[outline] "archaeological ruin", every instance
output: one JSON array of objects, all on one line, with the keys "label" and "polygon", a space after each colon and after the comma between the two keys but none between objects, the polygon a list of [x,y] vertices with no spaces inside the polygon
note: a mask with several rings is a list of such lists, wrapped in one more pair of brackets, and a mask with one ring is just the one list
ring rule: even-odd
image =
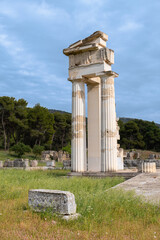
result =
[{"label": "archaeological ruin", "polygon": [[[117,142],[119,138],[119,129],[116,117],[115,100],[114,79],[118,77],[118,74],[112,71],[111,67],[114,62],[114,51],[105,46],[109,36],[99,30],[88,37],[72,44],[67,48],[63,50],[64,54],[69,57],[69,76],[68,80],[72,82],[72,143],[71,145],[72,149],[71,164],[73,172],[114,172],[123,169],[123,151]],[[87,86],[87,98],[88,120],[88,151],[86,155],[86,128],[85,95],[85,83]]]}]

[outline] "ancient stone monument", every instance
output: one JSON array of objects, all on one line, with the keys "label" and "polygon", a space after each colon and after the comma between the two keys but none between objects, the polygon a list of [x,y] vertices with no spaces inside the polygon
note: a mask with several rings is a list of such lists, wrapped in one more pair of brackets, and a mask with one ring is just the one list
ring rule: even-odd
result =
[{"label": "ancient stone monument", "polygon": [[[118,161],[123,162],[123,158],[121,153],[119,153],[119,145],[117,145],[117,141],[119,138],[119,128],[116,119],[115,99],[114,80],[119,75],[111,70],[111,66],[114,62],[114,51],[106,47],[106,41],[108,40],[108,36],[99,30],[88,37],[72,44],[68,48],[63,50],[63,53],[69,57],[69,78],[68,80],[72,82],[72,154],[71,158],[72,164],[72,171],[77,172],[83,172],[87,171],[96,172],[118,171],[119,167],[123,168],[123,164],[119,164]],[[86,123],[85,100],[85,84],[87,85],[88,115],[88,160],[86,157]]]}]

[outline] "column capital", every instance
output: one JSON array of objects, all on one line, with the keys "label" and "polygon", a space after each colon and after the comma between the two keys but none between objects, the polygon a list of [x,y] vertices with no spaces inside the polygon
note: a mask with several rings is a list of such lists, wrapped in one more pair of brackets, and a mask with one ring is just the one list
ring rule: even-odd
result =
[{"label": "column capital", "polygon": [[104,77],[114,77],[115,78],[119,76],[119,74],[113,71],[105,71],[101,72],[97,74],[96,73],[97,77],[101,77],[99,78]]},{"label": "column capital", "polygon": [[68,81],[73,82],[84,82],[84,78],[73,78],[75,79],[71,78],[68,78]]}]

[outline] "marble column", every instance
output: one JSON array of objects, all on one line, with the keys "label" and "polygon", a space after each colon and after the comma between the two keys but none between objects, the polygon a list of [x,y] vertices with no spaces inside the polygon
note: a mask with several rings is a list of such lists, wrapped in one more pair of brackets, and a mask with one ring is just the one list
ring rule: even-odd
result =
[{"label": "marble column", "polygon": [[85,105],[85,87],[84,82],[76,80],[73,80],[72,83],[72,139],[71,146],[72,150],[71,161],[71,167],[72,171],[77,172],[82,172],[86,171],[86,124]]},{"label": "marble column", "polygon": [[88,171],[93,172],[100,172],[101,170],[101,85],[99,84],[88,84]]},{"label": "marble column", "polygon": [[118,167],[117,160],[117,127],[116,118],[115,101],[114,80],[114,78],[118,76],[119,75],[111,71],[110,71],[104,75],[100,77],[101,79],[101,170],[102,172],[113,171],[117,171]]}]

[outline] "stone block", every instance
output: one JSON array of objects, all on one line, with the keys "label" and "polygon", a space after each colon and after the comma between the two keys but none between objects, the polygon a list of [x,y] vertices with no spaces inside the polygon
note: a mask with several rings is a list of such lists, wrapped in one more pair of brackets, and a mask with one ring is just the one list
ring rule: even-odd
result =
[{"label": "stone block", "polygon": [[156,167],[159,168],[160,168],[160,160],[158,160],[160,159],[156,160]]},{"label": "stone block", "polygon": [[30,160],[26,159],[24,161],[24,167],[29,167],[29,161]]},{"label": "stone block", "polygon": [[42,160],[47,161],[53,160],[57,160],[58,158],[58,152],[57,151],[53,151],[47,150],[49,151],[43,151],[42,154]]},{"label": "stone block", "polygon": [[58,162],[62,162],[68,160],[70,160],[70,156],[67,152],[63,151],[65,152],[62,151],[59,151],[58,154]]},{"label": "stone block", "polygon": [[30,166],[33,167],[37,167],[38,165],[38,161],[37,160],[34,160],[30,161]]},{"label": "stone block", "polygon": [[66,168],[71,167],[71,160],[64,160],[63,163],[63,168]]},{"label": "stone block", "polygon": [[51,161],[47,161],[46,164],[47,167],[55,167],[55,161],[53,160]]},{"label": "stone block", "polygon": [[14,167],[14,161],[6,160],[4,163],[4,167]]},{"label": "stone block", "polygon": [[136,152],[134,154],[134,159],[140,159],[140,153]]},{"label": "stone block", "polygon": [[0,168],[3,168],[3,161],[0,161]]},{"label": "stone block", "polygon": [[33,190],[29,190],[28,199],[28,203],[29,205],[34,211],[41,212],[49,210],[54,213],[57,213],[63,215],[68,215],[75,214],[76,212],[76,206],[74,194],[67,191],[53,190],[39,189],[35,189]]},{"label": "stone block", "polygon": [[14,167],[24,167],[22,168],[26,167],[25,161],[22,159],[18,159],[14,160]]},{"label": "stone block", "polygon": [[155,159],[156,155],[154,154],[150,154],[149,157],[149,159]]}]

